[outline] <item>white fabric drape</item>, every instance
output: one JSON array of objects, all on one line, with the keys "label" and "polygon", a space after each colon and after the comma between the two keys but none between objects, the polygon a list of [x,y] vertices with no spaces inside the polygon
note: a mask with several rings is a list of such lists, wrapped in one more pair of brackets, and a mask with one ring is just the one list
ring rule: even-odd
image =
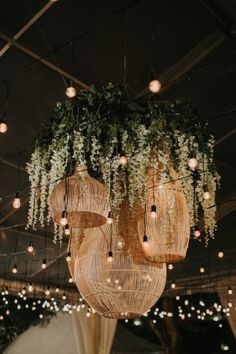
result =
[{"label": "white fabric drape", "polygon": [[[218,289],[218,295],[222,306],[227,306],[228,304],[228,302],[230,302],[234,304],[236,303],[236,295],[234,294],[230,296],[227,296],[227,287],[223,288],[223,292],[222,289],[222,284],[220,289]],[[230,311],[230,316],[228,317],[227,318],[232,331],[235,338],[236,338],[236,313],[233,309],[233,311]]]},{"label": "white fabric drape", "polygon": [[78,312],[74,311],[72,315],[75,338],[77,346],[77,354],[110,354],[111,347],[112,345],[117,323],[117,320],[107,319],[97,314],[95,314],[90,317],[86,317],[86,311],[82,311]]}]

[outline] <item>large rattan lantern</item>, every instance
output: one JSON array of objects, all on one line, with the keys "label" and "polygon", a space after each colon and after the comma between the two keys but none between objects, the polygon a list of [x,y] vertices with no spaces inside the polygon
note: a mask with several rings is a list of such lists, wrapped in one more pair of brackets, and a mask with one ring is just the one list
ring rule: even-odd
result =
[{"label": "large rattan lantern", "polygon": [[[113,224],[112,226],[106,225],[99,228],[91,229],[83,241],[77,256],[75,267],[75,280],[78,288],[85,301],[100,314],[108,318],[117,318],[117,319],[138,317],[142,315],[154,305],[161,295],[164,289],[166,281],[166,264],[152,264],[146,260],[140,246],[137,234],[134,228],[133,233],[128,232],[124,234],[123,231],[126,227],[121,229]],[[113,259],[110,263],[107,257],[109,249],[109,244],[110,226],[113,230],[112,243]]]},{"label": "large rattan lantern", "polygon": [[107,190],[102,184],[95,179],[88,175],[87,166],[79,166],[72,176],[56,185],[51,195],[50,202],[50,206],[52,217],[55,223],[61,224],[62,214],[67,218],[69,226],[73,228],[87,228],[100,226],[106,223],[108,211],[107,206]]},{"label": "large rattan lantern", "polygon": [[158,262],[174,263],[182,260],[185,258],[189,242],[190,228],[190,221],[189,212],[185,196],[181,188],[181,185],[174,170],[170,169],[170,180],[164,179],[161,184],[160,179],[156,178],[154,184],[149,171],[148,186],[148,190],[145,210],[140,211],[138,214],[138,233],[145,253],[149,261]]}]

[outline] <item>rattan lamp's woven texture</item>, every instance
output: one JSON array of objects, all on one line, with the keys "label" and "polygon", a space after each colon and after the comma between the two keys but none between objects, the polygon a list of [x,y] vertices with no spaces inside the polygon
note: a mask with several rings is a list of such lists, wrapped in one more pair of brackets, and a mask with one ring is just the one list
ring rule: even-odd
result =
[{"label": "rattan lamp's woven texture", "polygon": [[[138,233],[145,253],[149,261],[158,262],[174,263],[182,260],[185,258],[188,246],[190,233],[190,221],[189,212],[185,196],[181,189],[181,185],[179,181],[169,183],[165,183],[166,179],[162,184],[156,178],[153,186],[150,177],[148,181],[149,190],[147,194],[146,211],[146,221],[144,216],[145,214],[144,210],[138,213]],[[157,211],[155,219],[151,217],[151,209],[152,205],[156,205]],[[143,243],[143,237],[145,233],[148,239],[148,243]],[[176,174],[172,169],[171,178],[176,179]]]},{"label": "rattan lamp's woven texture", "polygon": [[71,252],[71,261],[68,262],[69,271],[71,275],[71,276],[74,280],[74,271],[76,258],[80,247],[83,240],[85,236],[85,230],[83,229],[72,229],[69,243],[68,244],[68,252]]},{"label": "rattan lamp's woven texture", "polygon": [[89,176],[86,166],[79,166],[76,170],[74,175],[73,175],[66,180],[59,183],[54,189],[51,195],[50,202],[50,207],[53,220],[59,225],[63,210],[67,210],[67,217],[70,228],[87,228],[100,226],[106,223],[107,213],[108,213],[107,206],[107,190],[102,184],[95,179]]},{"label": "rattan lamp's woven texture", "polygon": [[86,237],[83,241],[77,256],[75,267],[75,280],[78,288],[85,301],[100,314],[108,318],[117,318],[117,319],[138,317],[142,315],[154,305],[161,295],[164,289],[166,281],[166,264],[152,264],[146,260],[139,243],[137,233],[134,228],[133,233],[123,233],[124,228],[119,228],[113,224],[113,234],[112,241],[113,261],[109,262],[107,258],[109,247],[109,243],[110,225],[105,225],[99,228],[91,229]]}]

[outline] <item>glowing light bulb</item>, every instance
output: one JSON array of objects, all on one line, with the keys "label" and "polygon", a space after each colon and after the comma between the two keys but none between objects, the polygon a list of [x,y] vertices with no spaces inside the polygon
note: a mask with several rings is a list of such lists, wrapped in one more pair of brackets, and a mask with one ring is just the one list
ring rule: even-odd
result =
[{"label": "glowing light bulb", "polygon": [[62,226],[64,226],[68,224],[67,213],[65,209],[62,213],[62,216],[59,222]]},{"label": "glowing light bulb", "polygon": [[32,283],[29,283],[28,286],[28,290],[29,292],[33,292],[33,288]]},{"label": "glowing light bulb", "polygon": [[107,222],[108,224],[112,224],[113,222],[113,216],[112,211],[109,211],[108,213]]},{"label": "glowing light bulb", "polygon": [[12,273],[15,274],[17,273],[17,266],[15,263],[12,269]]},{"label": "glowing light bulb", "polygon": [[199,229],[198,225],[195,225],[193,229],[193,234],[195,238],[199,238],[201,235],[201,233]]},{"label": "glowing light bulb", "polygon": [[50,288],[49,285],[45,291],[45,295],[48,296],[50,295]]},{"label": "glowing light bulb", "polygon": [[168,264],[168,269],[171,270],[174,268],[173,264],[169,263],[171,264]]},{"label": "glowing light bulb", "polygon": [[72,261],[71,260],[71,253],[70,251],[67,253],[66,260],[68,262]]},{"label": "glowing light bulb", "polygon": [[110,250],[108,253],[108,258],[107,259],[109,263],[110,261],[110,264],[113,260],[113,252]]},{"label": "glowing light bulb", "polygon": [[59,292],[59,288],[57,286],[55,291],[56,291],[57,294]]},{"label": "glowing light bulb", "polygon": [[156,80],[152,80],[151,82],[150,80],[149,86],[149,90],[153,93],[158,93],[161,89],[161,85],[160,81]]},{"label": "glowing light bulb", "polygon": [[124,166],[125,165],[128,163],[128,159],[126,155],[124,154],[126,153],[121,153],[121,156],[120,154],[119,160],[120,164]]},{"label": "glowing light bulb", "polygon": [[224,252],[223,251],[219,251],[218,253],[218,257],[221,258],[225,257],[224,256]]},{"label": "glowing light bulb", "polygon": [[71,277],[69,277],[68,281],[69,283],[73,283],[73,278]]},{"label": "glowing light bulb", "polygon": [[174,281],[172,281],[171,284],[171,288],[174,289],[176,288],[176,285]]},{"label": "glowing light bulb", "polygon": [[64,292],[62,298],[64,300],[66,300],[66,294]]},{"label": "glowing light bulb", "polygon": [[19,192],[16,192],[15,198],[14,199],[12,205],[15,209],[17,209],[21,207],[21,201],[19,197]]},{"label": "glowing light bulb", "polygon": [[47,267],[46,263],[46,259],[43,259],[43,261],[41,265],[42,270],[43,269],[46,269],[46,265]]},{"label": "glowing light bulb", "polygon": [[232,288],[230,286],[228,289],[228,295],[232,295],[233,293]]},{"label": "glowing light bulb", "polygon": [[74,98],[76,95],[76,90],[74,86],[73,85],[72,81],[71,79],[68,83],[68,85],[66,89],[66,93],[65,91],[66,96],[70,98]]},{"label": "glowing light bulb", "polygon": [[205,184],[203,187],[203,197],[205,200],[209,200],[211,197],[210,193],[207,186]]},{"label": "glowing light bulb", "polygon": [[0,122],[0,133],[6,133],[8,129],[7,124],[5,118],[2,118]]},{"label": "glowing light bulb", "polygon": [[143,236],[143,246],[146,247],[148,246],[148,238],[146,234]]},{"label": "glowing light bulb", "polygon": [[34,250],[34,248],[31,241],[30,241],[29,245],[27,249],[29,253],[32,253]]},{"label": "glowing light bulb", "polygon": [[157,210],[156,205],[152,205],[151,208],[151,210],[150,217],[154,219],[157,217]]},{"label": "glowing light bulb", "polygon": [[188,161],[188,165],[191,170],[194,171],[196,168],[198,164],[198,162],[195,156],[192,154],[189,159]]},{"label": "glowing light bulb", "polygon": [[202,274],[205,273],[205,269],[202,265],[199,270],[201,274],[202,272]]},{"label": "glowing light bulb", "polygon": [[176,300],[179,301],[180,299],[180,297],[177,293],[176,298]]},{"label": "glowing light bulb", "polygon": [[64,232],[66,236],[69,236],[71,232],[70,231],[69,225],[67,224],[66,223]]}]

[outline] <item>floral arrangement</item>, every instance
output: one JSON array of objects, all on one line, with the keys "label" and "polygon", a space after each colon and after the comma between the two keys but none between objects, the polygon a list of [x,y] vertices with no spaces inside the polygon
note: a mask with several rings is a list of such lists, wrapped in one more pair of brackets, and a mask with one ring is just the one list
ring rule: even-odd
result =
[{"label": "floral arrangement", "polygon": [[[166,102],[144,98],[137,100],[132,99],[126,89],[108,84],[107,86],[93,93],[82,89],[77,97],[58,104],[49,123],[40,134],[30,161],[27,166],[31,187],[28,221],[28,226],[35,228],[38,220],[42,226],[51,219],[49,208],[50,195],[55,185],[67,176],[73,174],[76,165],[87,165],[90,173],[106,185],[110,193],[110,197],[113,213],[118,210],[124,198],[128,198],[130,210],[134,209],[136,203],[144,203],[144,191],[147,174],[147,169],[150,163],[161,171],[160,180],[170,179],[169,166],[173,167],[181,179],[182,186],[189,208],[192,227],[197,224],[200,214],[203,215],[206,242],[213,237],[216,229],[215,206],[215,194],[219,180],[213,160],[214,138],[205,134],[205,125],[201,124],[197,112],[192,111],[188,103],[182,99],[174,102]],[[60,227],[56,227],[56,238],[62,238],[62,232]],[[204,198],[204,191],[208,193],[211,198]]]}]

